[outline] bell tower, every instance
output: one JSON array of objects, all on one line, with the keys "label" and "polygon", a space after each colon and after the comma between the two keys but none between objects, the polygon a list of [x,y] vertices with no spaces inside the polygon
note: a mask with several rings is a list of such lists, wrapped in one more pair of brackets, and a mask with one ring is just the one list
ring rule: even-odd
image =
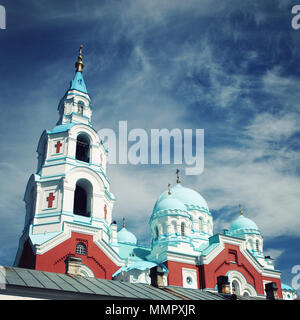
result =
[{"label": "bell tower", "polygon": [[[91,122],[92,112],[91,101],[82,74],[84,66],[82,56],[82,46],[80,46],[79,54],[75,65],[75,75],[67,91],[58,106],[59,119],[55,127],[51,130],[45,130],[42,134],[37,147],[38,159],[37,171],[29,179],[25,193],[24,199],[26,207],[24,230],[19,242],[19,247],[15,261],[16,266],[25,267],[54,272],[65,272],[65,259],[69,256],[79,255],[83,263],[82,270],[87,274],[103,278],[110,278],[109,274],[117,270],[117,266],[122,264],[116,252],[110,245],[114,240],[112,218],[112,211],[115,198],[110,191],[110,182],[106,174],[106,166],[107,152]],[[80,243],[81,249],[76,248]]]}]

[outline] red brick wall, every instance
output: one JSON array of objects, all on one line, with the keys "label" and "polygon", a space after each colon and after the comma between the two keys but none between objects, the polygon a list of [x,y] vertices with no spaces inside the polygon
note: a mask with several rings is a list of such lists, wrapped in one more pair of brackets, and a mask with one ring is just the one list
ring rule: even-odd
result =
[{"label": "red brick wall", "polygon": [[244,256],[240,251],[238,246],[226,244],[224,250],[217,255],[209,264],[201,266],[200,270],[201,284],[201,288],[215,288],[217,283],[217,277],[221,275],[226,275],[228,271],[235,270],[241,272],[249,283],[256,289],[257,294],[261,295],[265,294],[263,284],[263,280],[267,280],[269,281],[276,282],[279,289],[278,294],[281,299],[282,296],[280,280],[272,278],[263,278],[262,276],[252,265]]},{"label": "red brick wall", "polygon": [[[24,248],[19,265],[20,267],[31,268],[38,270],[59,273],[65,273],[65,259],[69,256],[74,256],[82,259],[82,264],[86,265],[92,270],[96,278],[112,279],[112,276],[120,267],[114,264],[99,248],[93,241],[93,237],[90,235],[81,234],[72,232],[71,238],[68,239],[41,255],[34,255],[28,242],[25,243]],[[87,255],[82,255],[76,254],[76,245],[79,241],[85,244],[87,249]]]},{"label": "red brick wall", "polygon": [[183,286],[182,273],[182,268],[187,268],[197,270],[198,288],[200,288],[199,279],[199,268],[198,266],[189,264],[171,261],[167,261],[164,263],[168,269],[169,273],[168,274],[168,284],[174,286],[178,286],[182,287]]}]

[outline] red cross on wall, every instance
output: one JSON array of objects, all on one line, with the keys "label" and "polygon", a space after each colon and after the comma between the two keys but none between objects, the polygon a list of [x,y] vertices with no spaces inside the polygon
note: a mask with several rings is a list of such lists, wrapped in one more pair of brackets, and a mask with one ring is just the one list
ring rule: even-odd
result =
[{"label": "red cross on wall", "polygon": [[60,151],[61,146],[62,148],[62,144],[59,140],[55,145],[56,149],[56,153],[59,153]]},{"label": "red cross on wall", "polygon": [[104,217],[106,221],[107,218],[107,207],[105,204],[104,209]]},{"label": "red cross on wall", "polygon": [[48,203],[48,208],[52,208],[53,206],[53,202],[55,199],[55,197],[53,193],[49,193],[49,195],[46,199]]}]

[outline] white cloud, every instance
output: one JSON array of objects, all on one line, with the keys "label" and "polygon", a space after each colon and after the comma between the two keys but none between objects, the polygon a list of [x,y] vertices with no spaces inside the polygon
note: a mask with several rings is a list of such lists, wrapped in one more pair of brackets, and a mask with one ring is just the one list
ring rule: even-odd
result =
[{"label": "white cloud", "polygon": [[274,141],[274,142],[289,138],[292,135],[298,130],[299,126],[300,115],[296,113],[286,113],[282,115],[274,115],[266,112],[257,115],[252,122],[246,129],[246,132],[249,136],[258,141]]},{"label": "white cloud", "polygon": [[284,253],[284,250],[283,249],[279,249],[269,248],[271,249],[264,250],[264,254],[267,256],[269,256],[274,259],[276,259]]},{"label": "white cloud", "polygon": [[[201,191],[213,211],[235,206],[240,202],[246,209],[246,214],[255,220],[265,236],[271,237],[286,234],[299,235],[298,209],[300,184],[298,176],[289,173],[299,159],[299,153],[280,145],[297,131],[299,103],[299,82],[295,78],[284,76],[280,68],[271,69],[260,80],[241,72],[247,68],[249,61],[254,62],[259,56],[257,51],[250,50],[241,66],[242,70],[228,74],[224,65],[229,57],[226,48],[215,53],[209,29],[202,30],[190,41],[177,42],[163,36],[166,29],[172,35],[174,17],[182,17],[178,22],[181,28],[189,25],[191,20],[201,22],[201,18],[211,17],[215,23],[222,23],[222,31],[226,36],[232,33],[235,41],[246,36],[238,28],[234,29],[225,21],[235,9],[246,15],[252,13],[257,25],[261,25],[272,12],[263,12],[264,5],[260,3],[234,1],[230,7],[222,1],[184,1],[138,0],[125,3],[108,1],[101,7],[79,10],[81,22],[86,18],[94,26],[88,40],[109,39],[109,43],[115,45],[125,39],[133,46],[121,69],[115,71],[116,47],[109,45],[96,50],[97,54],[93,53],[85,55],[87,78],[96,74],[99,79],[102,71],[111,70],[117,74],[106,87],[104,79],[99,80],[99,84],[93,84],[94,92],[93,99],[95,128],[116,128],[119,120],[128,120],[130,127],[147,129],[170,127],[190,128],[195,115],[188,107],[192,103],[201,101],[217,110],[226,108],[230,116],[228,122],[216,121],[210,125],[217,131],[223,128],[225,136],[229,131],[237,134],[231,147],[225,146],[220,147],[206,146],[208,152],[205,162],[205,173],[198,177],[183,177],[183,183],[187,186]],[[127,217],[138,237],[143,240],[150,236],[148,222],[155,200],[167,187],[168,182],[175,182],[174,166],[133,167],[129,166],[111,166],[107,173],[112,182],[112,191],[117,198],[113,214],[116,219]],[[49,64],[44,70],[37,71],[45,76],[44,90],[40,86],[26,97],[32,101],[22,104],[23,109],[30,110],[26,115],[32,119],[22,123],[28,127],[27,144],[33,144],[38,141],[38,135],[48,123],[57,120],[55,112],[59,97],[48,97],[52,87],[62,85],[61,73],[64,69]],[[36,158],[23,150],[23,159],[16,159],[12,167],[6,163],[0,167],[1,180],[6,182],[1,185],[1,207],[6,208],[11,207],[19,198],[21,207],[25,184],[30,174],[29,168],[34,167]],[[255,111],[257,107],[247,94],[249,90],[246,84],[258,82],[262,80],[263,91],[285,106],[279,116],[271,113],[250,114],[250,124],[243,130],[236,121],[239,111],[231,105],[244,93],[247,97],[242,101]],[[77,3],[69,11],[61,11],[59,6],[54,10],[45,10],[45,1],[35,9],[43,12],[43,19],[47,15],[50,19],[67,18],[80,8]],[[207,71],[209,87],[196,83],[194,76],[201,71]],[[228,216],[216,218],[215,227],[220,230],[230,224]],[[146,49],[145,39],[153,41],[155,37],[162,37],[164,41],[157,41],[157,47],[152,51]],[[110,22],[98,27],[95,18]],[[24,223],[24,212],[15,219]],[[221,10],[225,15],[222,21],[217,19]],[[24,143],[18,139],[16,149]],[[5,220],[5,212],[1,212],[1,219]],[[238,142],[243,148],[236,146],[234,142]],[[100,87],[95,94],[96,85]],[[72,67],[73,60],[67,65]],[[102,49],[104,54],[98,57]],[[192,31],[190,26],[186,32]]]}]

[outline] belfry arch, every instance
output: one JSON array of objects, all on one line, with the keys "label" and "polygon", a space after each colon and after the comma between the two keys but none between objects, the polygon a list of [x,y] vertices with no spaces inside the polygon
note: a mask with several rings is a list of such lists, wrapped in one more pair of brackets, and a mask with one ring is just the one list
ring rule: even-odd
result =
[{"label": "belfry arch", "polygon": [[92,209],[92,205],[93,189],[92,185],[88,180],[84,179],[81,179],[77,181],[74,193],[74,201],[73,212],[74,214],[82,216],[89,217],[91,216]]},{"label": "belfry arch", "polygon": [[82,133],[77,136],[76,147],[76,160],[78,160],[89,163],[90,161],[90,139],[87,134]]}]

